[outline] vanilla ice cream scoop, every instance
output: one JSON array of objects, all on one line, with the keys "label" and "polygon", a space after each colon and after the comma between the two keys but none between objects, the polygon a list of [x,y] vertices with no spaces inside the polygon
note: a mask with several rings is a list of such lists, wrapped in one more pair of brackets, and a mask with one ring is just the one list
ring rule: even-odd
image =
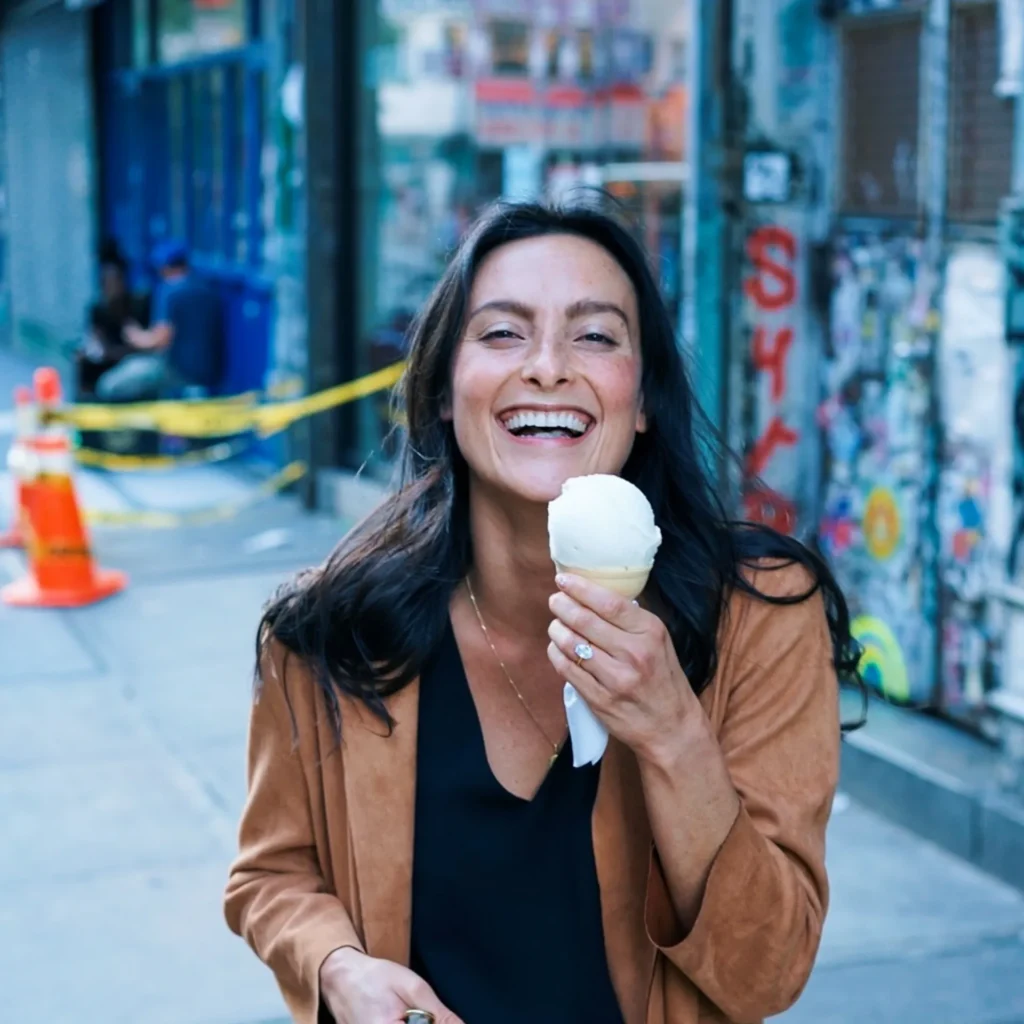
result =
[{"label": "vanilla ice cream scoop", "polygon": [[561,495],[548,504],[549,545],[552,558],[559,566],[587,570],[650,570],[662,538],[649,502],[639,489],[621,477],[610,475],[591,475],[569,479],[563,486]]},{"label": "vanilla ice cream scoop", "polygon": [[[610,475],[589,475],[568,480],[563,486],[561,495],[548,504],[549,550],[557,568],[589,579],[630,599],[636,598],[645,588],[662,537],[649,502],[640,490],[622,478]],[[607,747],[608,732],[568,681],[563,696],[573,751],[574,766],[597,763]]]}]

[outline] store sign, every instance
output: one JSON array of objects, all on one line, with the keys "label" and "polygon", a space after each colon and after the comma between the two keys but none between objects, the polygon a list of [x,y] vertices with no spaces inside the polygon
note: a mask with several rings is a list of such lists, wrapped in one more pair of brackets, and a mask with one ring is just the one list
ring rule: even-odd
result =
[{"label": "store sign", "polygon": [[604,120],[603,129],[600,133],[602,143],[618,148],[639,150],[644,147],[647,133],[648,98],[642,87],[624,84],[599,92],[596,98],[597,107],[603,114]]},{"label": "store sign", "polygon": [[570,148],[575,150],[592,148],[595,143],[594,132],[595,108],[588,91],[574,86],[548,88],[544,96],[544,113],[545,139],[549,146]]},{"label": "store sign", "polygon": [[478,80],[475,85],[475,139],[480,146],[498,148],[510,145],[535,143],[541,141],[543,133],[543,124],[540,114],[537,92],[531,81],[524,79],[511,79],[493,78]]}]

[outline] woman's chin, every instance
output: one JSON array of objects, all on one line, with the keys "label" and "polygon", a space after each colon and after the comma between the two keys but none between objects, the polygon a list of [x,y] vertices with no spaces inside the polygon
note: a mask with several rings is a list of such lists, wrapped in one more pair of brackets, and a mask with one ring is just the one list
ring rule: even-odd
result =
[{"label": "woman's chin", "polygon": [[581,469],[555,473],[519,475],[511,475],[499,481],[495,481],[497,490],[510,501],[534,504],[546,504],[559,496],[566,481],[576,476],[583,475],[590,470]]}]

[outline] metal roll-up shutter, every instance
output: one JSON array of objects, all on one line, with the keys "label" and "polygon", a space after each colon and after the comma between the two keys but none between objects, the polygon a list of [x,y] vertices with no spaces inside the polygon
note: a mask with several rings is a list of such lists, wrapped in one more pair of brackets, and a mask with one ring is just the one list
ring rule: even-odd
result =
[{"label": "metal roll-up shutter", "polygon": [[93,294],[95,253],[94,202],[93,109],[88,14],[53,5],[27,16],[9,17],[3,26],[2,51],[6,129],[4,141],[9,219],[9,273],[14,343],[41,355],[54,354],[58,346],[81,334],[85,309]]},{"label": "metal roll-up shutter", "polygon": [[998,98],[993,91],[999,74],[999,32],[996,3],[956,8],[953,15],[950,72],[950,137],[948,175],[948,216],[953,221],[991,223],[996,222],[1000,202],[1011,190],[1013,137],[1013,100]]},{"label": "metal roll-up shutter", "polygon": [[860,24],[852,21],[844,27],[842,52],[843,72],[841,212],[845,214],[885,217],[914,217],[918,209],[917,171],[920,91],[921,19],[917,16],[873,19]]}]

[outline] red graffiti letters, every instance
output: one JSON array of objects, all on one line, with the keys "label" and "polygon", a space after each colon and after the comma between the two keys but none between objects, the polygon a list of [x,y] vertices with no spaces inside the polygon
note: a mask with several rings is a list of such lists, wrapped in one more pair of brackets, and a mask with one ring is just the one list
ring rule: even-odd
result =
[{"label": "red graffiti letters", "polygon": [[[797,279],[794,266],[797,255],[797,243],[792,233],[778,224],[759,227],[750,236],[745,250],[754,271],[744,283],[744,292],[754,306],[752,352],[754,370],[768,375],[770,386],[770,417],[763,432],[750,449],[746,466],[748,478],[744,496],[744,511],[748,520],[763,523],[785,532],[791,532],[796,526],[796,508],[794,502],[759,480],[771,463],[778,449],[796,446],[799,440],[799,432],[787,425],[779,406],[785,400],[788,388],[787,359],[795,340],[794,329],[786,321],[785,314],[797,299]],[[757,418],[764,423],[763,414]]]},{"label": "red graffiti letters", "polygon": [[794,339],[793,328],[785,327],[776,332],[773,345],[768,342],[768,329],[758,326],[754,330],[753,349],[753,360],[755,368],[760,371],[767,371],[771,376],[771,394],[773,402],[779,402],[784,396],[786,389],[786,381],[785,372],[787,355]]},{"label": "red graffiti letters", "polygon": [[[789,265],[778,262],[772,255],[770,250],[780,249],[790,263],[795,260],[797,251],[796,242],[792,234],[786,229],[776,226],[765,226],[754,232],[747,241],[747,254],[756,271],[755,275],[748,279],[745,285],[745,292],[760,309],[768,311],[779,311],[791,305],[795,300],[797,287],[795,275]],[[777,286],[775,290],[769,291],[765,277],[773,278]]]},{"label": "red graffiti letters", "polygon": [[799,439],[799,434],[785,425],[781,419],[776,414],[772,419],[764,433],[755,444],[748,461],[748,467],[751,474],[755,476],[760,476],[770,462],[776,449],[781,446],[794,446]]},{"label": "red graffiti letters", "polygon": [[750,522],[755,522],[770,526],[784,533],[790,533],[796,525],[796,509],[793,503],[776,492],[767,488],[749,490],[744,496],[744,516]]}]

